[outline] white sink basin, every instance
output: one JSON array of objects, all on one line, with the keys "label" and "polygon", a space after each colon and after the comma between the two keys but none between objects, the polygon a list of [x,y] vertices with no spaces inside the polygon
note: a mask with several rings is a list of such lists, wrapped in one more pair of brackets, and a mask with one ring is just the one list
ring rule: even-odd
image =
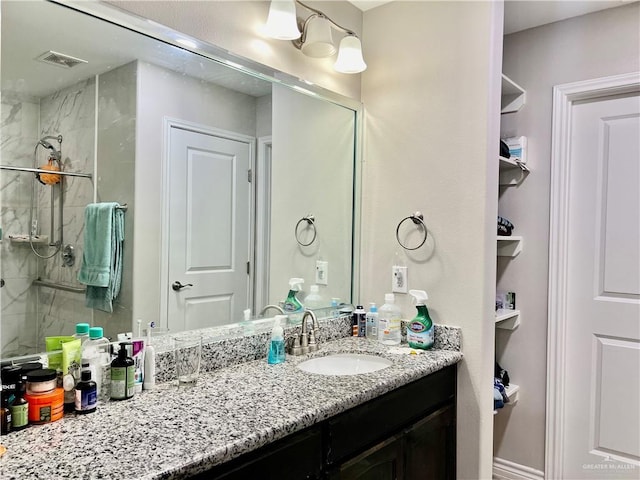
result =
[{"label": "white sink basin", "polygon": [[306,372],[324,375],[355,375],[369,373],[389,367],[392,363],[391,361],[374,355],[358,354],[333,354],[331,355],[309,359],[297,365],[298,368]]}]

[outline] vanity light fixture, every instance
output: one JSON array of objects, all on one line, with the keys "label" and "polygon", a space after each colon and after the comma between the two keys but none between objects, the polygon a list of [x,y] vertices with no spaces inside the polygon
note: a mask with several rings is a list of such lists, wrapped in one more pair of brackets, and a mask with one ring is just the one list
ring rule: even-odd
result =
[{"label": "vanity light fixture", "polygon": [[[273,38],[285,40],[291,40],[295,47],[302,51],[307,56],[318,58],[332,56],[336,51],[332,36],[332,28],[346,34],[340,41],[337,59],[334,65],[336,71],[349,74],[363,72],[367,67],[363,59],[361,41],[354,32],[341,26],[328,17],[324,13],[305,4],[298,0],[272,0],[270,6],[266,29],[268,35]],[[305,19],[296,19],[296,3],[313,13]]]}]

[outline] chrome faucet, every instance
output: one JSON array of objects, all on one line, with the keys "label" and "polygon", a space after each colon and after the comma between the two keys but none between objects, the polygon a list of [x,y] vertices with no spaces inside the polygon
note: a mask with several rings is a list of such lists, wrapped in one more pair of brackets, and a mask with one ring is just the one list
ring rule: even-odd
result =
[{"label": "chrome faucet", "polygon": [[261,309],[260,316],[262,316],[270,309],[272,309],[277,310],[280,315],[284,315],[284,310],[280,306],[272,304],[268,304],[270,305],[266,305],[262,310]]},{"label": "chrome faucet", "polygon": [[[318,345],[316,339],[316,333],[319,328],[319,325],[315,313],[311,310],[305,308],[302,318],[301,332],[300,337],[296,337],[294,343],[291,353],[294,355],[299,355],[313,352],[318,350]],[[312,324],[310,332],[307,328],[307,317],[311,317]]]}]

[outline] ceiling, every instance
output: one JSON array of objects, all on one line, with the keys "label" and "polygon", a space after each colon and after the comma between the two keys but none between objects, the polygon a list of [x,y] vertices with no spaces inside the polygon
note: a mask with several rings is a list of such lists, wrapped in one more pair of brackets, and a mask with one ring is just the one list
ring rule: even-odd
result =
[{"label": "ceiling", "polygon": [[[597,11],[618,6],[638,0],[606,0],[602,1],[564,0],[552,0],[546,1],[534,0],[530,1],[516,0],[505,0],[504,35],[509,34],[546,24]],[[349,0],[363,12],[394,0]],[[458,1],[456,0],[442,0],[446,1]],[[429,0],[417,0],[421,1],[431,1]]]},{"label": "ceiling", "polygon": [[[136,60],[149,63],[256,97],[270,93],[272,84],[253,76],[242,73],[213,61],[208,61],[197,55],[175,46],[164,43],[50,2],[34,1],[0,1],[2,25],[0,42],[2,65],[0,84],[2,90],[38,98],[60,90],[70,85]],[[41,62],[36,59],[48,51],[58,52],[88,61],[71,68],[66,68]],[[52,28],[57,31],[51,35]]]}]

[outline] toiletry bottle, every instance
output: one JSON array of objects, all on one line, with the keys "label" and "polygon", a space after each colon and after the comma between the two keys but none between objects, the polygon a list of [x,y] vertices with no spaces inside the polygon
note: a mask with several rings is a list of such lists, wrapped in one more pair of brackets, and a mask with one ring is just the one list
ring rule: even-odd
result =
[{"label": "toiletry bottle", "polygon": [[331,300],[331,313],[332,317],[337,318],[340,316],[339,306],[340,300],[339,298],[333,297]]},{"label": "toiletry bottle", "polygon": [[304,280],[300,278],[291,278],[289,282],[290,289],[289,290],[288,295],[284,303],[283,310],[288,316],[291,323],[297,324],[301,322],[302,317],[302,313],[304,309],[303,305],[297,297],[298,292],[301,290]]},{"label": "toiletry bottle", "polygon": [[76,386],[75,408],[75,412],[79,414],[86,414],[95,412],[98,400],[97,391],[97,386],[96,382],[92,380],[91,371],[88,364],[84,364],[81,375],[81,379]]},{"label": "toiletry bottle", "polygon": [[80,338],[80,339],[83,345],[85,341],[89,340],[89,335],[90,325],[87,323],[77,323],[75,327],[75,332],[76,333],[71,336],[75,338]]},{"label": "toiletry bottle", "polygon": [[375,303],[370,303],[370,307],[368,312],[366,314],[366,327],[365,334],[366,338],[371,339],[378,340],[378,311]]},{"label": "toiletry bottle", "polygon": [[15,396],[13,402],[9,408],[11,413],[12,426],[12,430],[16,431],[21,430],[27,427],[29,423],[28,418],[29,402],[24,397],[26,389],[26,384],[20,380],[16,385]]},{"label": "toiletry bottle", "polygon": [[274,319],[274,323],[271,335],[267,360],[269,364],[274,364],[283,363],[285,360],[285,348],[283,327],[281,325],[281,320],[284,319],[286,320],[286,316],[280,315],[276,315]]},{"label": "toiletry bottle", "polygon": [[117,357],[111,362],[111,400],[122,400],[132,398],[134,394],[134,384],[135,368],[133,359],[128,356],[126,347],[133,344],[127,342],[121,342]]},{"label": "toiletry bottle", "polygon": [[314,310],[322,308],[328,306],[319,292],[319,286],[314,284],[310,286],[310,293],[305,297],[304,302],[304,306],[309,309]]},{"label": "toiletry bottle", "polygon": [[429,349],[433,346],[434,340],[434,327],[425,303],[428,298],[427,293],[421,290],[411,290],[408,292],[412,295],[416,302],[417,314],[407,326],[407,340],[410,347],[420,349]]},{"label": "toiletry bottle", "polygon": [[240,324],[242,327],[243,335],[255,335],[255,328],[254,324],[251,320],[251,309],[244,309],[243,312],[243,320]]},{"label": "toiletry bottle", "polygon": [[381,343],[387,345],[396,345],[400,343],[401,339],[401,312],[399,308],[395,303],[395,298],[392,292],[385,295],[385,302],[380,308],[378,312],[379,325],[378,330],[378,338]]},{"label": "toiletry bottle", "polygon": [[8,405],[8,395],[4,392],[0,392],[0,435],[5,435],[11,432],[12,422],[12,417],[10,409]]},{"label": "toiletry bottle", "polygon": [[110,346],[109,340],[104,337],[102,327],[91,327],[89,330],[89,339],[83,344],[82,351],[82,363],[88,363],[92,378],[95,382],[97,386],[98,399],[105,402],[110,397],[109,393],[110,381],[110,365],[111,361]]},{"label": "toiletry bottle", "polygon": [[356,308],[352,314],[352,336],[357,337],[365,337],[365,332],[366,312],[362,305],[357,305]]},{"label": "toiletry bottle", "polygon": [[151,329],[155,327],[155,322],[149,322],[147,330],[147,339],[145,347],[144,368],[144,373],[143,390],[152,390],[155,386],[155,350],[151,342]]}]

